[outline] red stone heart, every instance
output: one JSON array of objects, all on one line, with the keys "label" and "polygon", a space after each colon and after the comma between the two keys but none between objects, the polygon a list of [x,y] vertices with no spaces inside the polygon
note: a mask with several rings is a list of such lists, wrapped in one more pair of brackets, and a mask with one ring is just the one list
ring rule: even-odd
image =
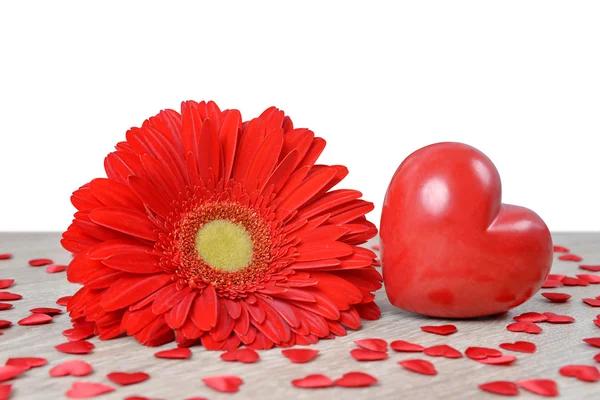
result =
[{"label": "red stone heart", "polygon": [[539,216],[526,208],[501,203],[501,184],[499,175],[493,163],[480,151],[461,143],[439,143],[421,149],[412,154],[400,165],[391,182],[384,202],[381,221],[381,250],[385,288],[392,304],[406,310],[431,316],[455,318],[476,317],[501,313],[526,301],[539,289],[547,276],[553,259],[553,245],[548,228]]}]

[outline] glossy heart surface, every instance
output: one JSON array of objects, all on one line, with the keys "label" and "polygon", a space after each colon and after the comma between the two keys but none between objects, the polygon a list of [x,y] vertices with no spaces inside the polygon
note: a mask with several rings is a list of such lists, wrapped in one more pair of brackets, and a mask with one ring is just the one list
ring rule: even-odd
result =
[{"label": "glossy heart surface", "polygon": [[384,202],[380,227],[382,268],[385,286],[390,302],[401,309],[429,316],[452,318],[469,318],[502,313],[526,301],[539,289],[549,273],[553,256],[552,240],[547,226],[537,214],[527,208],[501,203],[501,178],[495,166],[485,154],[468,145],[448,142],[430,145],[414,152],[397,169],[388,188]]}]

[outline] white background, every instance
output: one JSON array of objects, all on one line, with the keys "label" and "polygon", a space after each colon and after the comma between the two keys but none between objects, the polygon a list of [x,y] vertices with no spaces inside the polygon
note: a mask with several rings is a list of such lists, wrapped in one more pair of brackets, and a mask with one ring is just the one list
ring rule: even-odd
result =
[{"label": "white background", "polygon": [[28,1],[1,2],[0,8],[0,230],[65,230],[73,215],[69,193],[96,176],[104,176],[103,159],[128,129],[164,108],[178,108],[181,99],[215,100],[222,109],[237,107],[248,120],[272,104],[284,109],[299,127],[308,127],[329,142],[321,162],[346,164],[351,171],[343,186],[360,189],[377,207],[370,217],[378,223],[384,192],[397,166],[412,150],[437,141],[462,141],[481,149],[495,162],[503,179],[504,201],[533,208],[553,230],[600,230],[600,161],[597,140],[600,130],[600,1],[472,1],[352,2],[314,1],[232,2],[218,1],[193,2],[105,1],[92,2]]}]

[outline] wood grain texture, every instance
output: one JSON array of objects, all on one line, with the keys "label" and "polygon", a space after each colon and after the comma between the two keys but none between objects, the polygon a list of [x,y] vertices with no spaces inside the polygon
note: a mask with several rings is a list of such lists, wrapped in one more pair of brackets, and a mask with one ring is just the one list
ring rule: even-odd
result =
[{"label": "wood grain texture", "polygon": [[[277,349],[260,352],[261,360],[255,364],[225,363],[219,359],[219,353],[194,348],[191,360],[158,360],[152,355],[159,350],[174,347],[147,348],[128,338],[109,341],[91,340],[97,346],[92,354],[79,357],[58,352],[52,347],[65,341],[60,332],[69,327],[68,315],[58,315],[50,325],[23,327],[15,324],[33,307],[55,307],[55,300],[76,291],[76,286],[66,282],[65,273],[47,274],[44,267],[28,267],[27,262],[31,258],[50,257],[57,263],[68,263],[71,256],[60,247],[58,233],[0,233],[0,253],[13,252],[14,259],[0,261],[0,278],[14,278],[17,282],[8,290],[23,295],[23,300],[15,301],[13,309],[0,312],[0,318],[12,321],[16,326],[5,329],[0,338],[0,362],[4,363],[9,357],[28,356],[47,357],[49,365],[31,370],[13,381],[13,399],[62,399],[74,380],[99,382],[115,386],[117,391],[98,397],[102,399],[122,399],[132,395],[143,395],[150,398],[177,399],[199,396],[215,399],[336,399],[340,398],[423,399],[497,399],[502,397],[481,392],[477,384],[498,380],[515,380],[533,378],[549,378],[557,381],[563,398],[600,398],[600,383],[587,383],[559,375],[558,368],[568,364],[598,365],[591,358],[600,351],[582,342],[583,337],[600,337],[600,329],[591,322],[600,310],[583,304],[581,298],[600,296],[600,285],[548,289],[572,294],[573,298],[565,304],[552,304],[538,293],[531,300],[505,315],[483,319],[453,321],[421,317],[396,309],[389,304],[383,291],[376,296],[383,313],[381,321],[365,322],[363,328],[333,340],[323,341],[314,346],[322,352],[314,361],[306,364],[291,364]],[[370,337],[382,338],[389,341],[401,339],[425,345],[448,344],[462,351],[471,345],[497,347],[500,343],[521,340],[534,342],[538,347],[536,354],[506,353],[516,355],[519,361],[508,367],[483,365],[466,358],[454,360],[429,357],[418,353],[390,353],[389,360],[360,363],[351,358],[349,351],[355,347],[352,341]],[[319,372],[337,378],[348,371],[364,371],[378,378],[379,384],[370,388],[354,389],[334,388],[311,390],[294,388],[289,381]],[[569,325],[540,324],[544,330],[538,335],[508,332],[505,328],[514,316],[527,311],[550,311],[575,317],[577,322]],[[600,264],[600,234],[592,233],[554,234],[555,244],[569,247],[573,253],[583,256],[586,264]],[[94,374],[84,378],[49,378],[48,371],[54,365],[77,357],[93,364]],[[237,394],[220,394],[205,386],[201,380],[203,376],[234,374],[244,379],[245,383]],[[106,378],[107,373],[114,371],[144,371],[152,376],[147,382],[126,387],[118,387]],[[440,373],[433,377],[420,375],[403,370],[396,362],[412,358],[424,358],[433,362]],[[460,331],[447,337],[421,332],[420,325],[454,323]],[[587,272],[577,268],[578,263],[555,260],[553,272],[571,275]],[[540,398],[522,390],[519,399]]]}]

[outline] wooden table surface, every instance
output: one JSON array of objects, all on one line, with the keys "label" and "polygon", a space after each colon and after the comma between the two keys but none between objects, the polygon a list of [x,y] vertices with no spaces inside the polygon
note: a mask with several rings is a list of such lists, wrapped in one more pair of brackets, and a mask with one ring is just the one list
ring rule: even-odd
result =
[{"label": "wooden table surface", "polygon": [[[277,349],[260,352],[261,360],[254,364],[228,363],[221,361],[218,352],[208,352],[197,346],[190,360],[171,360],[157,359],[152,355],[160,349],[172,348],[172,344],[158,348],[147,348],[128,338],[106,341],[90,340],[97,346],[90,355],[74,356],[58,352],[53,347],[66,340],[60,333],[70,326],[67,314],[58,315],[50,325],[20,326],[15,323],[29,314],[28,309],[35,307],[56,307],[56,298],[75,293],[76,286],[66,281],[65,273],[47,274],[44,267],[28,267],[27,260],[34,258],[51,258],[58,264],[68,263],[70,255],[59,246],[59,233],[0,233],[0,253],[9,252],[15,254],[13,259],[0,261],[0,278],[15,278],[16,282],[8,291],[21,294],[23,299],[15,302],[12,309],[0,312],[0,319],[10,320],[15,325],[6,329],[0,339],[0,363],[11,357],[26,356],[48,358],[48,365],[28,371],[13,381],[13,399],[62,399],[74,380],[98,382],[117,387],[117,391],[97,397],[101,399],[122,399],[132,395],[174,400],[197,396],[213,399],[346,399],[350,398],[411,399],[486,399],[503,398],[480,391],[478,385],[489,381],[540,378],[554,379],[558,384],[561,398],[600,399],[600,382],[588,383],[561,376],[558,371],[561,366],[572,364],[600,365],[592,359],[600,350],[581,342],[584,337],[600,337],[600,329],[592,322],[600,309],[585,305],[581,299],[600,295],[600,285],[541,290],[566,292],[574,296],[565,304],[551,303],[538,293],[529,301],[505,315],[484,319],[451,321],[421,317],[394,308],[388,302],[383,290],[376,295],[383,314],[379,321],[366,321],[361,330],[311,346],[322,351],[316,359],[306,364],[291,364]],[[391,351],[388,360],[372,362],[357,362],[349,355],[354,340],[370,337],[382,338],[389,341],[401,339],[428,346],[446,343],[462,351],[471,346],[497,347],[501,343],[522,340],[534,342],[539,347],[535,354],[504,352],[518,356],[518,360],[511,366],[483,365],[467,358],[455,359],[434,358],[418,353],[398,353]],[[311,390],[294,388],[290,380],[321,372],[335,379],[348,371],[365,371],[380,380],[376,386],[356,389],[334,388]],[[510,332],[505,329],[514,316],[527,311],[552,312],[574,316],[576,323],[563,325],[542,323],[543,332],[538,335]],[[559,233],[554,235],[555,244],[569,247],[572,252],[583,257],[586,264],[600,264],[600,233]],[[48,371],[55,364],[77,358],[88,361],[94,368],[94,374],[83,378],[49,378]],[[245,382],[237,394],[221,394],[206,387],[200,378],[226,374],[239,375]],[[145,371],[152,377],[141,384],[119,387],[106,378],[107,373],[116,371]],[[397,365],[398,360],[424,358],[434,363],[438,371],[438,376],[425,376],[410,372]],[[446,337],[421,332],[420,325],[455,323],[459,332]],[[575,262],[559,261],[555,258],[553,272],[572,276],[585,272]],[[522,390],[517,399],[541,398]]]}]

